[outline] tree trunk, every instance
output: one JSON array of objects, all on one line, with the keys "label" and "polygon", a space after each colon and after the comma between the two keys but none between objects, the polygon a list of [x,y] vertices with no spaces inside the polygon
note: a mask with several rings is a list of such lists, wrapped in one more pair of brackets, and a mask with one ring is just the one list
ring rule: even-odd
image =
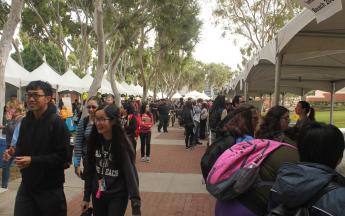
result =
[{"label": "tree trunk", "polygon": [[96,74],[94,79],[90,87],[89,92],[89,96],[96,96],[98,89],[100,88],[104,73],[105,57],[105,42],[104,38],[103,19],[103,10],[102,8],[103,0],[96,0],[95,3],[94,17],[95,21],[95,25],[94,27],[97,38],[98,58]]},{"label": "tree trunk", "polygon": [[15,31],[16,28],[18,24],[21,20],[21,16],[23,5],[24,0],[12,0],[11,8],[10,13],[5,24],[3,28],[3,34],[0,41],[0,124],[2,124],[4,111],[3,107],[5,106],[5,93],[6,89],[5,82],[5,66],[7,62],[11,49],[11,45]]},{"label": "tree trunk", "polygon": [[145,41],[144,27],[142,27],[140,32],[141,36],[139,47],[138,54],[139,54],[138,58],[139,62],[139,67],[141,75],[143,86],[143,95],[142,100],[143,102],[146,101],[147,93],[147,85],[144,71],[143,58],[144,43]]},{"label": "tree trunk", "polygon": [[118,64],[120,60],[121,55],[124,53],[125,49],[124,48],[120,50],[119,50],[115,57],[114,58],[110,67],[110,74],[111,78],[110,81],[113,93],[114,93],[115,99],[115,104],[119,107],[121,107],[121,97],[119,92],[117,88],[115,80],[116,80],[115,75],[117,68]]},{"label": "tree trunk", "polygon": [[15,48],[17,57],[18,58],[18,62],[23,68],[24,66],[21,54],[20,55],[20,51],[16,41],[13,39],[12,42],[13,47]]}]

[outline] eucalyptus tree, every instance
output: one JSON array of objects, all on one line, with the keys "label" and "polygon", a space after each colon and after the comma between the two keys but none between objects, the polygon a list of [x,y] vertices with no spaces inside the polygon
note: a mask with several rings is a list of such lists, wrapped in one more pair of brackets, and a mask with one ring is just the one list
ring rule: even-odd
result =
[{"label": "eucalyptus tree", "polygon": [[214,11],[214,15],[216,19],[216,23],[222,26],[224,30],[224,34],[237,35],[238,37],[234,39],[235,44],[240,40],[246,43],[240,48],[243,58],[243,65],[247,60],[247,58],[251,56],[253,52],[258,50],[274,37],[278,30],[284,26],[288,20],[301,10],[296,1],[286,0],[217,0],[217,6]]},{"label": "eucalyptus tree", "polygon": [[4,107],[5,103],[5,89],[6,91],[5,82],[5,67],[11,50],[11,46],[13,39],[14,34],[18,24],[21,20],[21,16],[24,0],[12,0],[11,8],[9,13],[3,25],[2,31],[2,35],[0,41],[0,108],[1,106],[0,113],[0,123],[2,123],[3,117],[3,113],[4,109],[1,109]]},{"label": "eucalyptus tree", "polygon": [[[195,45],[198,41],[200,30],[202,23],[197,17],[200,12],[199,6],[196,0],[189,1],[177,0],[172,0],[170,1],[166,0],[164,1],[160,1],[160,6],[155,20],[156,40],[155,48],[157,53],[156,56],[156,68],[155,66],[156,74],[155,87],[158,85],[165,88],[169,96],[170,95],[174,94],[177,89],[187,62],[191,55]],[[154,93],[156,94],[158,88],[154,88]],[[157,80],[159,76],[161,79]]]}]

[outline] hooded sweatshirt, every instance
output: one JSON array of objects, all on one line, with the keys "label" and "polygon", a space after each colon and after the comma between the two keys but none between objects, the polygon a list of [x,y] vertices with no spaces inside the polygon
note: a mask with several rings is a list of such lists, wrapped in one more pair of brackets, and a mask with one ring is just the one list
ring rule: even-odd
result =
[{"label": "hooded sweatshirt", "polygon": [[336,216],[345,215],[345,178],[327,166],[313,163],[297,163],[299,164],[285,163],[279,170],[276,181],[271,191],[270,206],[273,208],[280,204],[284,204],[286,207],[294,209],[307,204],[310,200],[316,196],[319,191],[328,185],[331,181],[337,183],[339,187],[325,194],[315,203],[313,205],[310,210],[312,216]]},{"label": "hooded sweatshirt", "polygon": [[53,104],[49,103],[47,109],[40,118],[36,119],[34,115],[31,111],[28,112],[26,117],[23,118],[16,147],[16,156],[31,156],[31,163],[29,167],[21,169],[22,179],[22,184],[28,189],[33,191],[45,189],[55,189],[63,186],[64,180],[64,170],[67,160],[67,148],[70,142],[70,135],[66,125],[60,117],[56,113],[56,108]]}]

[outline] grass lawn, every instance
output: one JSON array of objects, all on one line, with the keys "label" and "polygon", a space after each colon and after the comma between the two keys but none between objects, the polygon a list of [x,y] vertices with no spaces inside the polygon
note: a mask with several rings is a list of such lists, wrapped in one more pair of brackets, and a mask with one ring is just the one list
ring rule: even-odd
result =
[{"label": "grass lawn", "polygon": [[[345,128],[345,110],[343,111],[334,111],[334,125],[340,128]],[[316,120],[320,122],[329,123],[330,121],[330,111],[316,111]],[[291,118],[293,123],[293,121],[293,120],[295,116]],[[292,115],[294,115],[293,113]]]}]

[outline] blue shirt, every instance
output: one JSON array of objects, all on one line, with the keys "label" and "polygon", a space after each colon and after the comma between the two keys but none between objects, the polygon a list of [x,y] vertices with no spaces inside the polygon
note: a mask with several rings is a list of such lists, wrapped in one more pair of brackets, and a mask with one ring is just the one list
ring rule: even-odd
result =
[{"label": "blue shirt", "polygon": [[12,137],[11,146],[16,147],[17,139],[18,141],[19,133],[21,124],[21,120],[16,126]]}]

